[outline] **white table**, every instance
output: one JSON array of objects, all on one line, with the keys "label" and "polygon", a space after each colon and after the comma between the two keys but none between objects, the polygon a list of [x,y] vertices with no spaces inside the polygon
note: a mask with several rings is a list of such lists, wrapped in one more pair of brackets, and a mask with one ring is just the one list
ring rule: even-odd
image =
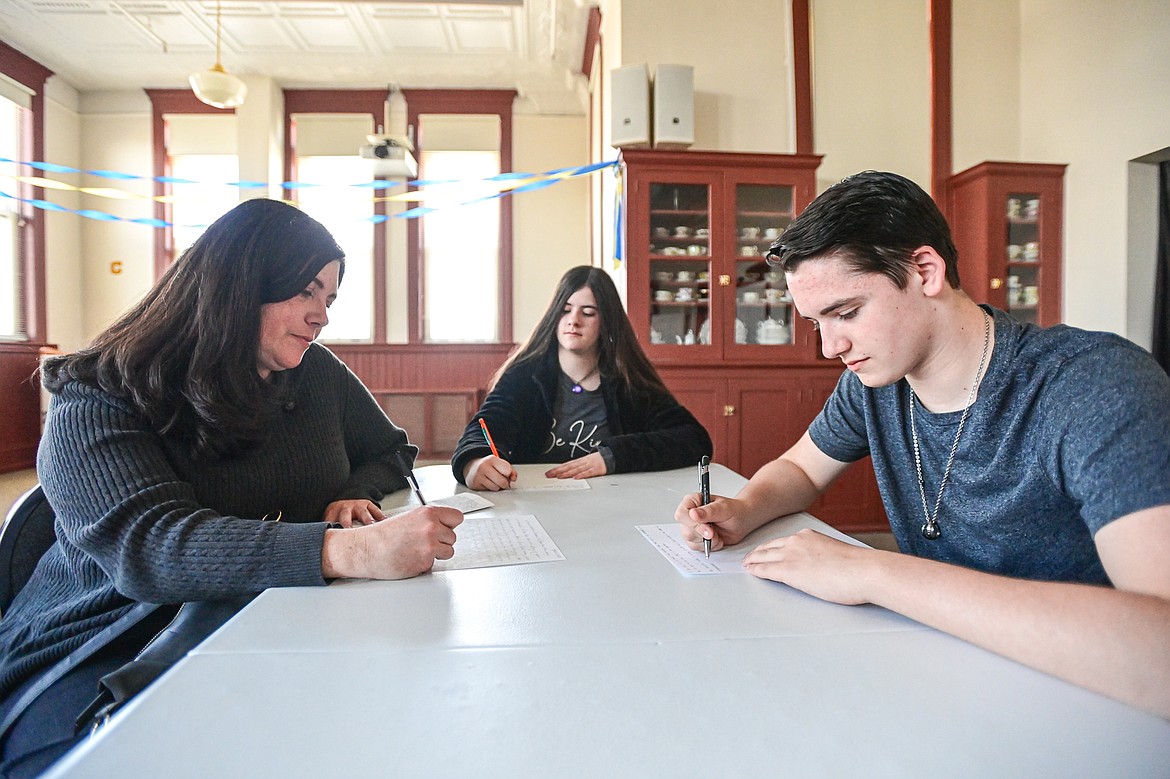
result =
[{"label": "white table", "polygon": [[[682,495],[695,489],[693,468],[673,472],[602,477],[588,491],[488,494],[497,507],[467,516],[466,522],[507,513],[534,513],[565,555],[565,561],[430,574],[403,582],[346,581],[321,588],[269,590],[111,720],[109,725],[56,766],[51,776],[285,777],[316,776],[704,776],[740,774],[807,776],[1170,776],[1170,723],[1020,666],[880,608],[837,606],[746,575],[683,577],[633,528],[669,521]],[[419,469],[424,495],[435,499],[455,489],[447,467]],[[711,490],[732,495],[745,480],[715,465]],[[768,530],[778,536],[804,523],[834,534],[830,527],[799,516],[776,521]],[[387,504],[410,500],[409,493],[398,493]]]}]

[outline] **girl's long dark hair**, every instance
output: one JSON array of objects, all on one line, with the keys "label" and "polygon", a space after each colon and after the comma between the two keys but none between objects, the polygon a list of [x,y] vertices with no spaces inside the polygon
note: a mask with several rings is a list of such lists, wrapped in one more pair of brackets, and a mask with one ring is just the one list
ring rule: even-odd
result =
[{"label": "girl's long dark hair", "polygon": [[562,276],[548,308],[527,339],[505,362],[492,379],[492,387],[510,367],[552,358],[558,350],[557,328],[567,301],[579,289],[587,287],[593,292],[600,317],[600,336],[598,340],[598,364],[603,377],[623,383],[632,393],[643,394],[667,391],[656,370],[641,348],[623,307],[617,290],[610,276],[602,269],[589,266],[577,266],[570,269]]},{"label": "girl's long dark hair", "polygon": [[302,291],[328,262],[341,259],[344,273],[344,254],[326,228],[297,208],[274,200],[256,199],[243,202],[216,221],[186,250],[142,300],[79,352],[50,359],[42,366],[44,387],[55,393],[72,379],[88,383],[127,400],[143,413],[159,433],[187,441],[194,456],[215,458],[229,455],[263,441],[265,426],[279,407],[279,384],[263,380],[258,373],[258,347],[262,305],[287,300]]}]

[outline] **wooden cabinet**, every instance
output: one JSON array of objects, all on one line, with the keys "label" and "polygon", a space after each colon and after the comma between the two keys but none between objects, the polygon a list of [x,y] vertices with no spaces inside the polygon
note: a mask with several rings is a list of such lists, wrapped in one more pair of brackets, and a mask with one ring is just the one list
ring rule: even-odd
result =
[{"label": "wooden cabinet", "polygon": [[[624,150],[622,156],[624,232],[622,269],[629,316],[643,346],[677,399],[691,410],[712,435],[716,460],[747,476],[795,443],[821,408],[843,370],[839,361],[823,359],[815,330],[797,315],[782,274],[763,260],[768,247],[815,195],[815,173],[820,156]],[[817,516],[849,533],[889,530],[868,459],[852,468],[810,510]]]},{"label": "wooden cabinet", "polygon": [[1062,321],[1061,296],[1063,193],[1064,164],[985,162],[952,176],[947,185],[946,207],[959,255],[959,270],[963,288],[972,298],[1008,311],[1018,320],[1048,326]]}]

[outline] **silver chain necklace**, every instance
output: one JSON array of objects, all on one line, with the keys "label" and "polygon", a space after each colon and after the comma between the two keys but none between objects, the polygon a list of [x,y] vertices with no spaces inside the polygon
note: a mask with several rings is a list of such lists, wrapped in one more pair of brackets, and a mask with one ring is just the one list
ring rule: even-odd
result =
[{"label": "silver chain necklace", "polygon": [[922,469],[919,442],[916,430],[914,409],[916,398],[914,390],[910,386],[910,418],[917,479],[925,518],[925,522],[920,531],[927,540],[936,540],[941,537],[941,529],[937,520],[944,490],[948,480],[964,426],[972,405],[978,384],[986,362],[990,340],[991,321],[989,315],[983,310],[985,328],[983,349],[979,365],[974,379],[953,441],[932,512],[928,508]]}]

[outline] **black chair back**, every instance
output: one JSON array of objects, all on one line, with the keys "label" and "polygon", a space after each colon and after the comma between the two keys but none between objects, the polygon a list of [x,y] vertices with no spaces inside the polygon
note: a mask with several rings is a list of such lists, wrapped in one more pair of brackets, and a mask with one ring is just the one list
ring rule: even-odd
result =
[{"label": "black chair back", "polygon": [[22,496],[13,506],[0,529],[0,614],[5,612],[19,591],[24,587],[42,556],[56,540],[54,526],[55,514],[39,484]]}]

